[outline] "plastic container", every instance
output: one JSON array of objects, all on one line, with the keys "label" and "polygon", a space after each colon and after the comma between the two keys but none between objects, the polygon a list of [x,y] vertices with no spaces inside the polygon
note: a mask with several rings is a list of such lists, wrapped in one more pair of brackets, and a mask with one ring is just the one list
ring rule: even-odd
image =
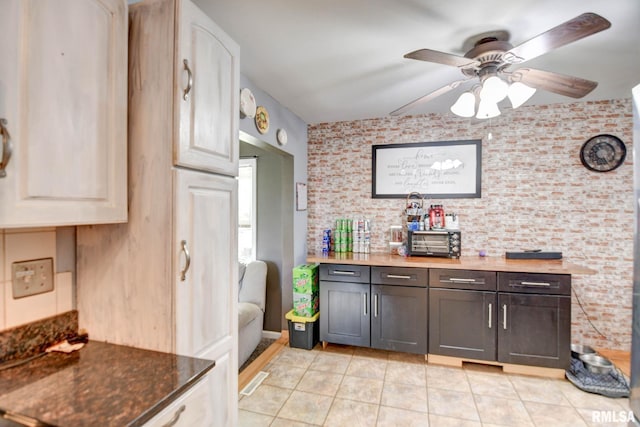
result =
[{"label": "plastic container", "polygon": [[319,312],[311,317],[306,317],[296,316],[293,309],[284,316],[288,320],[289,342],[289,347],[311,350],[319,341]]}]

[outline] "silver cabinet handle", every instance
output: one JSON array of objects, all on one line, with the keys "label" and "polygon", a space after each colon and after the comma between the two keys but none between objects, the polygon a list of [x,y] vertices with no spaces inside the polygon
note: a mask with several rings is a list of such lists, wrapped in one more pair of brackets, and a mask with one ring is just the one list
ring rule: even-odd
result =
[{"label": "silver cabinet handle", "polygon": [[459,278],[450,278],[449,281],[454,282],[471,283],[476,282],[476,280],[472,278],[471,279]]},{"label": "silver cabinet handle", "polygon": [[185,101],[188,100],[190,92],[192,88],[193,84],[193,77],[192,72],[188,64],[188,60],[184,58],[183,62],[184,68],[187,71],[188,75],[188,80],[187,87],[184,89],[183,98]]},{"label": "silver cabinet handle", "polygon": [[354,271],[350,271],[334,270],[333,273],[335,275],[347,275],[351,276],[355,275],[355,273]]},{"label": "silver cabinet handle", "polygon": [[540,282],[535,282],[523,281],[522,280],[521,285],[526,286],[535,286],[546,287],[550,287],[551,285],[550,283]]},{"label": "silver cabinet handle", "polygon": [[189,250],[188,252],[187,241],[182,239],[181,244],[182,251],[185,255],[185,260],[186,260],[184,269],[181,272],[180,280],[185,282],[186,278],[186,274],[190,267],[190,264],[191,260]]},{"label": "silver cabinet handle", "polygon": [[491,329],[492,327],[492,305],[490,302],[488,305],[488,328]]},{"label": "silver cabinet handle", "polygon": [[0,160],[0,178],[6,177],[6,168],[8,164],[12,154],[11,138],[6,126],[8,123],[5,118],[0,118],[0,133],[2,136],[2,156]]},{"label": "silver cabinet handle", "polygon": [[378,294],[374,294],[374,317],[378,318]]},{"label": "silver cabinet handle", "polygon": [[399,279],[403,279],[410,280],[411,278],[411,276],[407,275],[403,275],[387,274],[387,278]]},{"label": "silver cabinet handle", "polygon": [[171,420],[161,426],[164,427],[170,427],[174,426],[178,422],[180,417],[183,411],[184,412],[187,406],[183,405],[178,408],[174,414],[174,415]]},{"label": "silver cabinet handle", "polygon": [[505,303],[503,306],[503,329],[506,330],[507,328],[507,306]]},{"label": "silver cabinet handle", "polygon": [[367,293],[363,294],[363,315],[366,317],[368,315],[367,304]]}]

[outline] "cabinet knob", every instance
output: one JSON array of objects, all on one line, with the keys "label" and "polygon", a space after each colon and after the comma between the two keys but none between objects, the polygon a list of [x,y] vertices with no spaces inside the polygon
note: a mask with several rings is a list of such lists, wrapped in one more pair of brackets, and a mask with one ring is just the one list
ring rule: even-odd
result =
[{"label": "cabinet knob", "polygon": [[0,133],[2,136],[2,156],[0,160],[0,178],[6,177],[6,172],[5,170],[8,164],[12,154],[11,138],[6,126],[8,123],[5,118],[0,118]]}]

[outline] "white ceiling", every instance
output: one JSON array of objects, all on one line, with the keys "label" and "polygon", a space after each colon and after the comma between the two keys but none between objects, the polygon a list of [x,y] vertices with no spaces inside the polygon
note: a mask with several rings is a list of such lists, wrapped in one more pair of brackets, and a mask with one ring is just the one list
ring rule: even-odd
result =
[{"label": "white ceiling", "polygon": [[[241,73],[308,124],[380,117],[421,96],[462,77],[458,68],[402,58],[405,53],[422,48],[463,55],[462,44],[467,37],[491,30],[508,30],[514,46],[585,12],[596,12],[612,22],[611,28],[565,46],[527,62],[524,66],[571,75],[599,82],[598,88],[582,100],[630,98],[630,89],[640,82],[640,0],[488,0],[480,1],[456,0],[195,0],[241,46]],[[465,88],[460,88],[412,110],[408,114],[444,113]],[[539,90],[526,105],[571,102],[575,100]]]}]

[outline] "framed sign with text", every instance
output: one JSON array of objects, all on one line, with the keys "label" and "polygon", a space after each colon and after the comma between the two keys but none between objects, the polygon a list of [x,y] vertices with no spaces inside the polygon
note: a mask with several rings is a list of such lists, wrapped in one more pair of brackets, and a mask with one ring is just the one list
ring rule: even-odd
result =
[{"label": "framed sign with text", "polygon": [[481,198],[481,140],[464,140],[462,141],[448,141],[374,145],[372,155],[372,198],[406,198],[409,193],[418,192],[428,198]]}]

